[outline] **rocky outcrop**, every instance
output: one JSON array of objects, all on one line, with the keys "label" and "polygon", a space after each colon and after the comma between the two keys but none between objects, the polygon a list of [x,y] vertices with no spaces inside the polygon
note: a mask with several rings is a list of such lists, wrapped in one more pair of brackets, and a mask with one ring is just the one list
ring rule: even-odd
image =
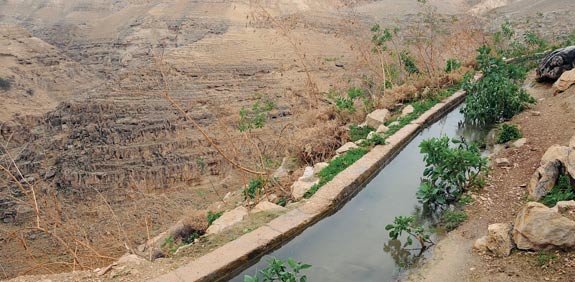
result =
[{"label": "rocky outcrop", "polygon": [[534,202],[528,203],[520,212],[516,218],[513,231],[513,237],[518,249],[525,250],[542,250],[555,248],[564,249],[570,249],[575,247],[575,221],[564,215],[566,213],[572,213],[575,206],[575,202],[572,201],[568,202],[559,202],[554,208],[550,208],[540,203]]},{"label": "rocky outcrop", "polygon": [[541,62],[539,66],[536,70],[537,76],[537,81],[554,81],[560,78],[561,75],[566,71],[573,69],[575,65],[575,46],[571,46],[559,49],[554,51],[545,57]]},{"label": "rocky outcrop", "polygon": [[573,69],[563,73],[557,81],[553,84],[553,88],[555,89],[555,92],[562,92],[568,89],[571,85],[575,84],[575,69]]},{"label": "rocky outcrop", "polygon": [[539,168],[535,171],[530,179],[528,186],[529,197],[534,200],[540,200],[554,187],[560,174],[567,173],[572,179],[575,175],[575,149],[568,146],[552,145],[545,153],[541,159]]}]

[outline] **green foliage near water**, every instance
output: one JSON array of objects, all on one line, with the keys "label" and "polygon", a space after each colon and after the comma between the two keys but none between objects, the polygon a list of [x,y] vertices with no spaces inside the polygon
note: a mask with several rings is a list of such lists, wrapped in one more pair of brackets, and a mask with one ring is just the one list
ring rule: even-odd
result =
[{"label": "green foliage near water", "polygon": [[516,125],[505,123],[504,123],[500,125],[499,132],[497,135],[497,140],[495,141],[499,144],[502,144],[510,141],[518,139],[523,137],[519,129]]},{"label": "green foliage near water", "polygon": [[451,231],[458,227],[460,225],[466,220],[467,220],[468,216],[464,211],[455,211],[447,210],[442,214],[441,219],[441,224],[444,228],[447,231]]},{"label": "green foliage near water", "polygon": [[348,151],[344,154],[332,160],[328,164],[328,166],[321,170],[318,175],[320,179],[320,182],[311,187],[304,195],[304,198],[309,198],[315,194],[321,187],[330,181],[339,173],[354,163],[366,154],[369,150],[362,148],[356,148]]},{"label": "green foliage near water", "polygon": [[422,154],[424,154],[424,160],[426,167],[424,171],[422,184],[416,196],[426,205],[439,206],[444,206],[457,201],[463,192],[475,186],[482,186],[482,181],[481,174],[487,172],[488,166],[488,162],[487,158],[481,156],[479,148],[474,144],[468,144],[463,138],[450,140],[448,137],[434,138],[424,140],[419,146]]},{"label": "green foliage near water", "polygon": [[546,196],[542,199],[542,203],[547,206],[552,207],[556,205],[560,201],[564,201],[575,200],[575,190],[571,185],[571,181],[569,175],[563,174],[560,175],[556,184]]},{"label": "green foliage near water", "polygon": [[473,82],[468,79],[463,85],[468,94],[465,105],[461,110],[467,122],[475,124],[492,124],[510,119],[515,115],[527,108],[529,104],[535,103],[535,100],[521,88],[516,84],[524,80],[525,76],[525,72],[512,65],[507,64],[499,57],[490,56],[491,50],[488,46],[483,46],[478,49],[480,54],[477,58],[478,66],[484,76],[480,81]]},{"label": "green foliage near water", "polygon": [[244,276],[244,282],[307,282],[307,276],[300,273],[304,270],[308,269],[312,266],[301,262],[297,262],[289,257],[286,261],[280,260],[276,258],[271,258],[273,259],[268,260],[268,266],[257,273],[253,276],[247,275]]},{"label": "green foliage near water", "polygon": [[404,232],[408,235],[406,241],[405,245],[413,245],[413,239],[417,240],[420,244],[422,248],[426,248],[428,245],[433,244],[430,238],[431,231],[425,228],[421,225],[417,223],[415,217],[411,216],[398,216],[394,218],[394,223],[386,225],[385,229],[389,232],[390,239],[397,240]]},{"label": "green foliage near water", "polygon": [[351,125],[350,128],[349,134],[353,142],[363,139],[366,139],[369,133],[376,130],[374,128],[367,126],[363,126],[363,127],[355,125]]}]

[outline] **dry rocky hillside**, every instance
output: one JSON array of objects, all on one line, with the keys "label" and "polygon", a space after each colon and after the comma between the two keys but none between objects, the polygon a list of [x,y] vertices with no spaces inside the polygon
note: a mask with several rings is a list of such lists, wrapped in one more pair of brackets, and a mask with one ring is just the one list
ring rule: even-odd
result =
[{"label": "dry rocky hillside", "polygon": [[[95,0],[0,0],[0,78],[10,82],[10,88],[0,88],[0,162],[11,169],[20,168],[15,178],[0,177],[0,191],[11,196],[0,198],[0,242],[3,246],[0,255],[1,276],[11,277],[25,271],[45,272],[70,268],[56,266],[38,269],[39,262],[29,260],[20,243],[30,240],[30,246],[39,245],[43,250],[33,255],[44,259],[56,247],[46,237],[30,232],[20,242],[10,234],[33,220],[33,211],[16,203],[11,197],[23,197],[18,182],[38,186],[51,213],[66,211],[65,222],[72,223],[74,230],[70,231],[101,250],[94,265],[103,265],[160,232],[190,212],[218,211],[224,208],[221,200],[242,188],[254,175],[242,175],[220,156],[215,145],[224,148],[225,154],[249,167],[256,167],[263,161],[257,158],[262,151],[276,168],[284,156],[295,156],[310,163],[327,160],[347,138],[324,96],[333,88],[340,89],[361,83],[361,76],[370,72],[360,51],[370,44],[369,28],[376,22],[406,25],[417,17],[418,1],[366,0],[283,0],[279,1]],[[567,20],[573,11],[565,8],[570,1],[503,0],[499,1],[429,0],[442,14],[457,15],[476,24],[488,17],[495,27],[508,18],[525,30],[537,30],[550,39],[573,31]],[[267,99],[274,102],[273,110],[266,116],[269,126],[247,133],[238,132],[239,111]],[[214,141],[211,145],[163,95],[168,92],[191,118],[205,128]],[[466,50],[471,55],[476,47],[471,44],[451,50]],[[385,101],[391,107],[397,101],[392,97]],[[53,256],[68,259],[65,251]],[[226,202],[234,208],[238,198]],[[57,197],[59,205],[49,202]],[[48,222],[57,226],[62,222]]]}]

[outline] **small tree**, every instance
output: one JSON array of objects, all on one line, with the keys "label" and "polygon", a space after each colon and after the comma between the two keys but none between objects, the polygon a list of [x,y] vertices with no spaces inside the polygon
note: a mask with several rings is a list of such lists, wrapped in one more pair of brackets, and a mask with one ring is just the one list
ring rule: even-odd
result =
[{"label": "small tree", "polygon": [[411,216],[396,216],[392,224],[388,224],[385,228],[389,233],[390,239],[397,240],[402,234],[404,231],[408,236],[405,245],[413,245],[413,238],[415,238],[420,244],[423,250],[429,246],[434,244],[430,237],[430,231],[426,229],[421,225],[416,223],[415,217]]}]

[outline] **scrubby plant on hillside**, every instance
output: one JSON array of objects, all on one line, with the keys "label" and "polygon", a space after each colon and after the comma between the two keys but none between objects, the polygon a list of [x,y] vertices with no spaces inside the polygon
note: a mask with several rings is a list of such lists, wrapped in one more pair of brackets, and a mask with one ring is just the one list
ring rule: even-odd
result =
[{"label": "scrubby plant on hillside", "polygon": [[522,81],[525,77],[525,73],[512,65],[506,64],[501,58],[490,55],[491,49],[485,45],[478,49],[480,54],[477,58],[478,68],[484,75],[483,79],[473,83],[469,78],[463,85],[468,94],[465,105],[461,110],[467,122],[475,124],[492,124],[510,119],[515,115],[527,108],[529,104],[536,102],[533,98],[516,84]]},{"label": "scrubby plant on hillside", "polygon": [[575,200],[575,189],[571,185],[571,181],[569,175],[563,174],[560,175],[556,184],[546,196],[542,199],[542,203],[547,206],[552,207],[556,205],[560,201],[564,201]]},{"label": "scrubby plant on hillside", "polygon": [[518,139],[523,137],[519,129],[516,125],[505,123],[504,123],[500,125],[498,134],[497,135],[497,143],[500,144],[506,143],[506,142]]}]

